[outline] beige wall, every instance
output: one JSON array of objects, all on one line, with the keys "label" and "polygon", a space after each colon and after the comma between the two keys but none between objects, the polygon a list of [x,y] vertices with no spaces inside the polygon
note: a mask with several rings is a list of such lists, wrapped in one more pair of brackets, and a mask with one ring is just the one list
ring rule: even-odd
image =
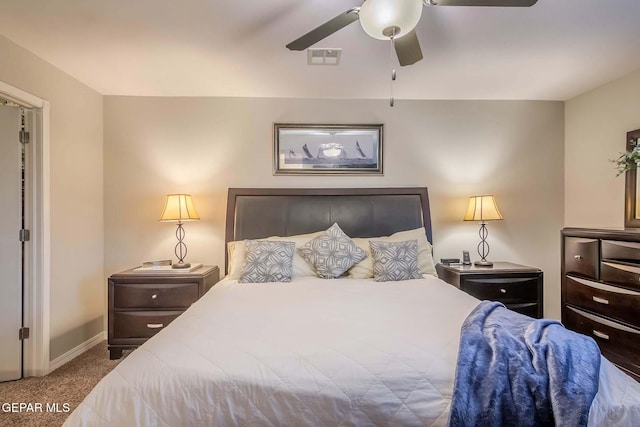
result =
[{"label": "beige wall", "polygon": [[640,70],[570,100],[565,103],[565,225],[579,227],[624,227],[624,175],[617,177],[613,164],[608,160],[617,158],[626,148],[626,132],[640,128]]},{"label": "beige wall", "polygon": [[[167,98],[106,96],[104,105],[105,231],[105,273],[109,274],[152,259],[173,258],[175,225],[158,222],[164,194],[172,192],[191,192],[202,220],[185,224],[189,261],[224,265],[224,223],[227,187],[326,187],[425,186],[429,188],[433,218],[435,257],[460,257],[463,249],[470,250],[475,260],[479,224],[461,221],[469,195],[494,193],[506,220],[489,223],[490,259],[512,261],[539,267],[545,271],[545,311],[547,316],[559,318],[559,239],[563,218],[563,158],[564,108],[562,102],[464,101],[400,101],[391,109],[386,101],[216,98]],[[272,176],[272,122],[349,123],[384,123],[384,176],[303,177]]]},{"label": "beige wall", "polygon": [[51,175],[50,187],[51,209],[51,311],[50,326],[51,340],[50,357],[53,359],[101,332],[105,301],[105,286],[103,270],[103,108],[101,95],[0,35],[0,80],[50,102],[50,153]]}]

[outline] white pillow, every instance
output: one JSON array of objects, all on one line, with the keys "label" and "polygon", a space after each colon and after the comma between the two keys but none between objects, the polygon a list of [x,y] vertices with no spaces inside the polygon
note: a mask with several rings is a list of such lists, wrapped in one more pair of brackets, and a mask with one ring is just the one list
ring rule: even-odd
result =
[{"label": "white pillow", "polygon": [[369,241],[373,240],[391,242],[400,242],[410,240],[417,240],[418,254],[418,266],[421,273],[431,275],[438,277],[433,259],[431,244],[427,241],[425,227],[421,228],[398,232],[389,236],[370,238],[352,238],[353,242],[360,248],[366,252],[368,256],[363,260],[352,267],[348,272],[349,278],[359,279],[374,278],[373,269],[373,263],[369,245]]},{"label": "white pillow", "polygon": [[[231,241],[227,243],[228,253],[228,277],[237,281],[240,277],[246,256],[246,249],[244,241]],[[293,258],[293,277],[312,276],[316,276],[315,272],[309,264],[295,250]],[[294,242],[297,249],[319,235],[321,235],[323,231],[313,233],[283,237],[279,236],[274,236],[257,240],[274,241],[287,241]]]}]

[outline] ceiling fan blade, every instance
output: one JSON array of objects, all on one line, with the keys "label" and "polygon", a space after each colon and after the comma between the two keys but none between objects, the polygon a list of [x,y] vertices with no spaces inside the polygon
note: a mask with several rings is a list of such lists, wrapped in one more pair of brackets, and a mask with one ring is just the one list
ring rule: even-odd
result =
[{"label": "ceiling fan blade", "polygon": [[428,4],[440,6],[486,6],[509,7],[529,7],[534,5],[539,0],[430,0],[432,1]]},{"label": "ceiling fan blade", "polygon": [[359,18],[358,14],[360,7],[355,7],[339,15],[316,28],[290,43],[285,46],[289,49],[299,51],[304,50],[339,30],[355,21]]},{"label": "ceiling fan blade", "polygon": [[412,31],[397,39],[394,39],[394,46],[399,62],[401,66],[411,65],[423,59],[423,55],[421,49],[415,30]]}]

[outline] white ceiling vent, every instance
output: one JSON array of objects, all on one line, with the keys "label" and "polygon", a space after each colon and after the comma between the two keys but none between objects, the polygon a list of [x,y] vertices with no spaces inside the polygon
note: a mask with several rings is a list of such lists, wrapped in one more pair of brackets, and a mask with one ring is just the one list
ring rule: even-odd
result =
[{"label": "white ceiling vent", "polygon": [[326,49],[310,48],[307,49],[308,55],[308,65],[339,65],[342,49]]}]

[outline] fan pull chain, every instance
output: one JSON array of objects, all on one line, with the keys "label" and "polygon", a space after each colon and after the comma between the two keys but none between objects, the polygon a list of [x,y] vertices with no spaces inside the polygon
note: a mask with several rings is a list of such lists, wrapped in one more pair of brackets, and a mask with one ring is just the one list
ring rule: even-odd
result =
[{"label": "fan pull chain", "polygon": [[394,107],[394,94],[393,90],[394,82],[396,79],[396,71],[393,67],[394,53],[394,49],[395,31],[393,31],[391,36],[390,37],[390,42],[391,40],[390,47],[391,45],[390,56],[391,79],[390,90],[390,107]]}]

